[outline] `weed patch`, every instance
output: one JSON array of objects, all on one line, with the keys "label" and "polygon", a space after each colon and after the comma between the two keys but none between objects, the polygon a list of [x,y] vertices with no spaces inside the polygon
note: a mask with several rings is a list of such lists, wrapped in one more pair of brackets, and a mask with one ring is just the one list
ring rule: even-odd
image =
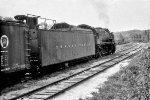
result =
[{"label": "weed patch", "polygon": [[121,67],[121,71],[120,71],[114,75],[108,78],[108,80],[103,87],[100,88],[98,93],[95,92],[91,94],[94,96],[90,98],[86,98],[86,100],[150,100],[150,46],[149,48],[140,53],[139,55],[132,60],[130,65],[128,67],[122,68]]}]

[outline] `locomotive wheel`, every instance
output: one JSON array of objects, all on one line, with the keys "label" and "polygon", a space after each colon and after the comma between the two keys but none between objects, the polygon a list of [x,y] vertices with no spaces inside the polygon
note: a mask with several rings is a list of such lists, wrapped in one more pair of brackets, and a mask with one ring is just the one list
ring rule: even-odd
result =
[{"label": "locomotive wheel", "polygon": [[114,50],[113,44],[111,44],[110,53],[111,54],[113,54],[113,48]]},{"label": "locomotive wheel", "polygon": [[97,51],[95,55],[96,60],[98,57],[99,59],[99,52],[101,51]]},{"label": "locomotive wheel", "polygon": [[107,55],[111,54],[111,45],[107,45],[106,50],[106,55]]},{"label": "locomotive wheel", "polygon": [[102,54],[99,50],[99,57],[102,57]]},{"label": "locomotive wheel", "polygon": [[108,55],[108,46],[107,48],[108,44],[105,48],[105,54],[103,55]]},{"label": "locomotive wheel", "polygon": [[69,67],[69,63],[67,62],[63,65],[67,68]]},{"label": "locomotive wheel", "polygon": [[102,49],[101,52],[102,56],[106,54],[106,53],[105,49]]}]

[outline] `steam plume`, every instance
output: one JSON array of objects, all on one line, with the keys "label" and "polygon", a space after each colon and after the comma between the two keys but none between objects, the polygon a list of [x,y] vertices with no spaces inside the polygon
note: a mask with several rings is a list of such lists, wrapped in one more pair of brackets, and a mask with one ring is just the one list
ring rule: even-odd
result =
[{"label": "steam plume", "polygon": [[106,4],[106,0],[105,1],[103,0],[89,0],[92,5],[97,13],[98,13],[98,18],[101,19],[99,20],[103,22],[105,27],[108,27],[109,23],[109,17],[108,12],[109,8],[108,10],[109,6],[107,2]]}]

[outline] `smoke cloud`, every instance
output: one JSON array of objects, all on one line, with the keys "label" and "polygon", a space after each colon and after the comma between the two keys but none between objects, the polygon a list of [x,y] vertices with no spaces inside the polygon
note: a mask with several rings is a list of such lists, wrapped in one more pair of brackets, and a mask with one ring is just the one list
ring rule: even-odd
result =
[{"label": "smoke cloud", "polygon": [[102,21],[104,25],[104,27],[108,27],[109,25],[109,13],[108,15],[109,7],[108,2],[105,1],[107,0],[89,0],[90,4],[92,4],[93,7],[98,15],[98,17],[101,23]]}]

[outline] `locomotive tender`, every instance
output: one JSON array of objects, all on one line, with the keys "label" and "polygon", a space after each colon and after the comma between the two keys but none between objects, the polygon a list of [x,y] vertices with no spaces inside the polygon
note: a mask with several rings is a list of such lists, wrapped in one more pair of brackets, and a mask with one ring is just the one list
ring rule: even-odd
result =
[{"label": "locomotive tender", "polygon": [[15,17],[16,21],[0,21],[0,29],[1,35],[0,33],[1,41],[1,73],[10,73],[17,72],[22,70],[31,69],[36,69],[36,70],[42,67],[55,64],[64,63],[86,57],[99,57],[102,55],[107,54],[107,55],[115,52],[115,47],[114,36],[108,29],[98,28],[94,28],[90,26],[84,24],[77,26],[70,26],[72,25],[57,23],[59,24],[54,24],[52,28],[48,30],[46,29],[39,29],[38,22],[38,20],[39,16],[32,16],[18,15],[16,16]]}]

